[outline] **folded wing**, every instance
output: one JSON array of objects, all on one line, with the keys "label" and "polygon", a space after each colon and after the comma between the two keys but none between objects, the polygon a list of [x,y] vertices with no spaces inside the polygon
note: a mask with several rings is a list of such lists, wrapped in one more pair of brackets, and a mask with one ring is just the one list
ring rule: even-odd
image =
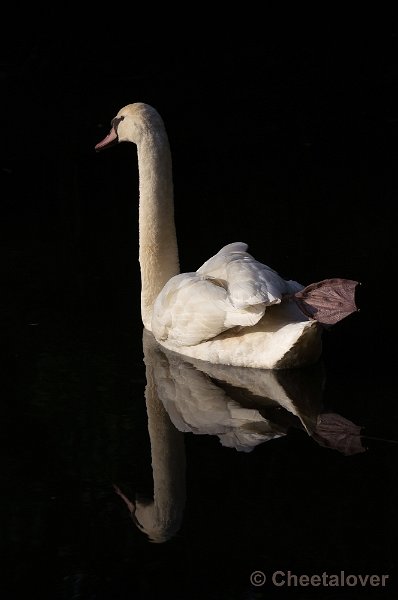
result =
[{"label": "folded wing", "polygon": [[196,272],[180,274],[174,277],[166,284],[155,302],[152,320],[152,331],[159,341],[168,341],[178,346],[187,346],[194,345],[213,338],[223,332],[234,327],[246,327],[255,325],[262,317],[268,306],[280,303],[284,295],[296,292],[304,287],[296,282],[283,280],[272,268],[257,261],[248,253],[246,244],[239,242],[224,246],[218,253],[203,264]]}]

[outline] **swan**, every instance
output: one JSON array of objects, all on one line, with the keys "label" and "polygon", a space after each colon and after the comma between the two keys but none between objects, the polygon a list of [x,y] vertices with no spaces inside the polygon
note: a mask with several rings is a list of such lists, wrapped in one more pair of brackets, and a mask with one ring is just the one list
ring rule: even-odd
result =
[{"label": "swan", "polygon": [[94,147],[97,152],[120,142],[133,142],[137,150],[139,182],[139,258],[141,277],[141,314],[144,328],[152,332],[157,341],[166,348],[188,357],[217,364],[268,369],[302,367],[316,362],[322,353],[322,331],[356,310],[355,295],[356,281],[341,278],[323,280],[306,287],[293,280],[285,280],[273,269],[249,255],[247,243],[233,242],[223,247],[194,272],[180,273],[178,248],[174,216],[172,161],[168,135],[162,118],[154,107],[141,101],[122,107],[111,121],[111,131]]}]

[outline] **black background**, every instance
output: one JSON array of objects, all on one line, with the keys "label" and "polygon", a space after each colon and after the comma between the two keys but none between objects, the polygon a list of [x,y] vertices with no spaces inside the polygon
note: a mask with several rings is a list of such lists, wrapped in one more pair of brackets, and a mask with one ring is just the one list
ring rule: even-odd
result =
[{"label": "black background", "polygon": [[[139,321],[136,287],[139,277],[137,257],[137,174],[135,149],[123,147],[97,156],[93,148],[109,129],[110,120],[122,106],[138,100],[154,104],[165,120],[173,150],[176,216],[182,270],[193,270],[229,241],[246,241],[253,255],[285,275],[306,284],[328,277],[341,276],[361,281],[360,317],[343,324],[345,345],[359,336],[361,343],[348,355],[354,361],[385,364],[394,280],[394,208],[396,189],[397,32],[387,23],[371,28],[332,23],[321,28],[272,25],[250,36],[225,35],[221,39],[212,28],[195,36],[155,36],[157,43],[143,32],[123,33],[120,24],[103,32],[80,28],[63,31],[33,28],[6,45],[3,62],[4,104],[2,112],[2,180],[3,196],[2,240],[6,247],[6,265],[16,259],[7,256],[25,247],[44,281],[37,286],[55,301],[75,301],[79,278],[85,295],[95,289],[96,302],[127,302]],[[31,289],[29,302],[40,313],[41,291]]]},{"label": "black background", "polygon": [[[154,105],[166,123],[173,156],[176,222],[182,270],[194,270],[229,241],[245,241],[253,255],[287,277],[307,284],[328,277],[345,277],[362,282],[357,299],[360,310],[324,334],[324,359],[334,382],[327,398],[345,415],[392,439],[396,429],[395,386],[395,208],[397,189],[398,34],[393,22],[319,19],[318,23],[264,19],[256,14],[232,29],[227,22],[216,27],[211,19],[184,16],[181,27],[154,29],[150,16],[130,19],[121,10],[85,25],[74,15],[48,13],[36,21],[7,19],[9,37],[2,40],[1,185],[0,259],[3,391],[5,513],[4,562],[14,590],[22,580],[33,593],[66,598],[125,598],[134,585],[132,556],[138,551],[141,573],[134,598],[165,597],[150,578],[161,575],[168,581],[167,561],[182,560],[179,548],[149,550],[142,539],[131,542],[123,511],[109,489],[109,477],[148,486],[149,447],[145,432],[130,423],[145,416],[145,405],[130,407],[131,395],[143,385],[138,256],[138,178],[135,147],[124,144],[97,155],[93,148],[109,130],[111,120],[121,107],[136,100]],[[346,524],[356,543],[330,542],[349,563],[376,573],[396,569],[389,548],[394,545],[396,484],[392,450],[370,458],[353,480],[344,460],[328,463],[339,473],[336,484],[317,478],[327,533],[332,539],[335,523]],[[208,547],[217,519],[209,516],[197,550],[188,545],[194,524],[211,506],[199,483],[191,481],[192,502],[188,510],[185,549],[190,554],[189,571],[178,575],[190,592],[171,586],[175,597],[194,597],[193,580],[204,597],[241,597],[231,584],[222,586],[209,565],[217,558]],[[312,527],[311,514],[304,511],[308,499],[295,472],[301,459],[317,472],[317,462],[306,445],[292,462],[289,451],[296,452],[294,440],[282,448],[282,461],[293,479],[276,487],[285,496],[292,485],[298,490],[297,509],[305,517],[295,533],[273,524],[270,531],[288,537],[294,556],[285,553],[281,538],[276,541],[275,569],[284,561],[304,569],[323,569],[315,548],[330,543],[313,534],[306,551],[298,541]],[[217,443],[201,441],[191,442],[191,461],[197,468],[203,455],[214,462],[209,483],[226,507],[230,496],[217,480],[218,467],[236,479],[242,499],[257,488],[245,472],[247,457],[212,459]],[[220,533],[229,549],[222,563],[225,577],[230,559],[237,569],[239,552],[246,552],[246,570],[255,569],[255,550],[262,556],[257,536],[250,554],[250,532],[232,509]],[[277,520],[284,516],[274,487],[270,500]],[[253,508],[252,533],[264,521]],[[367,533],[357,523],[380,519]],[[269,450],[261,449],[256,455],[256,470]],[[343,496],[340,521],[332,512]],[[357,561],[352,557],[363,548],[367,557]],[[271,470],[271,484],[279,482],[277,472]],[[232,536],[234,526],[246,535]],[[337,558],[326,563],[340,569]],[[49,504],[58,497],[56,510]],[[351,597],[363,598],[356,589]],[[196,566],[200,559],[206,572]]]}]

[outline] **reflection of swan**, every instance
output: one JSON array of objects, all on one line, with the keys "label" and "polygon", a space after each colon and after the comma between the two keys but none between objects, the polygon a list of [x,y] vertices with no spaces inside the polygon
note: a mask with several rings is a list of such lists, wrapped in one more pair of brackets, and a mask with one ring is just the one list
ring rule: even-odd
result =
[{"label": "reflection of swan", "polygon": [[[217,365],[187,358],[163,348],[149,331],[145,330],[143,336],[145,363],[151,378],[151,396],[158,398],[166,410],[172,422],[179,431],[218,436],[223,445],[233,447],[240,451],[251,451],[257,444],[285,435],[291,427],[303,430],[320,444],[333,448],[338,435],[355,435],[359,437],[361,428],[339,415],[323,411],[323,395],[325,376],[323,366],[319,364],[303,369],[281,370],[264,370]],[[354,447],[345,452],[341,444],[337,443],[335,448],[349,454]]]},{"label": "reflection of swan", "polygon": [[221,364],[262,368],[286,368],[314,363],[321,356],[321,324],[332,324],[355,310],[354,290],[357,282],[339,279],[326,280],[305,288],[296,282],[283,280],[273,269],[255,260],[247,251],[247,245],[240,242],[227,245],[200,267],[196,272],[179,274],[179,261],[174,219],[172,169],[168,138],[162,119],[152,107],[142,103],[125,106],[112,121],[112,128],[107,137],[95,146],[99,150],[119,141],[129,141],[137,144],[140,195],[139,214],[139,252],[142,284],[141,307],[143,323],[165,347],[187,356]]},{"label": "reflection of swan", "polygon": [[244,452],[251,452],[257,445],[286,435],[291,427],[306,431],[320,445],[335,449],[345,454],[354,454],[364,451],[361,441],[360,428],[338,414],[322,414],[322,398],[324,375],[321,365],[304,369],[277,371],[223,366],[186,359],[161,347],[150,332],[144,329],[143,344],[147,383],[145,392],[151,449],[154,491],[153,499],[131,501],[116,485],[115,490],[123,499],[139,529],[147,534],[151,541],[166,542],[180,529],[185,503],[185,450],[183,436],[185,432],[218,436],[222,445]]},{"label": "reflection of swan", "polygon": [[154,491],[153,500],[138,498],[133,502],[115,485],[115,489],[125,502],[130,511],[135,523],[141,531],[145,532],[151,541],[158,543],[168,541],[180,528],[185,502],[185,451],[183,434],[172,424],[168,415],[159,399],[154,378],[154,372],[156,361],[154,354],[155,347],[144,334],[144,350],[146,369],[146,384],[145,393],[148,421],[148,429],[150,437]]},{"label": "reflection of swan", "polygon": [[325,378],[323,367],[319,364],[305,369],[283,370],[279,371],[233,367],[189,360],[160,346],[149,332],[144,331],[145,346],[152,349],[151,356],[154,360],[153,375],[158,395],[176,428],[181,431],[202,434],[217,435],[224,446],[233,447],[239,451],[250,452],[257,445],[285,435],[292,428],[302,429],[321,445],[336,449],[345,454],[353,454],[364,451],[360,436],[361,428],[336,413],[322,413],[322,398]]},{"label": "reflection of swan", "polygon": [[[147,331],[145,335],[148,344],[156,344],[154,376],[158,394],[174,425],[181,431],[203,434],[217,435],[224,446],[233,447],[240,451],[250,451],[257,445],[286,434],[289,426],[301,424],[307,431],[312,431],[316,424],[316,415],[319,410],[322,390],[322,374],[320,369],[312,370],[312,404],[294,404],[294,399],[280,383],[280,377],[285,371],[265,370],[214,365],[200,361],[189,361],[178,354],[166,350],[156,343],[152,335]],[[301,369],[292,371],[302,376]]]}]

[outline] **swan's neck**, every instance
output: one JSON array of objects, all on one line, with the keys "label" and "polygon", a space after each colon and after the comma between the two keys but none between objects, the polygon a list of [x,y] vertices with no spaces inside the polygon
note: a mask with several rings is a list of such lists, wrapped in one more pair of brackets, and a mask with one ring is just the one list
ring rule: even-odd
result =
[{"label": "swan's neck", "polygon": [[139,258],[141,273],[141,312],[144,326],[151,331],[151,319],[154,301],[166,282],[173,276],[179,273],[179,261],[174,216],[172,166],[169,142],[165,129],[154,132],[150,131],[146,132],[137,148],[138,158],[139,186]]}]

